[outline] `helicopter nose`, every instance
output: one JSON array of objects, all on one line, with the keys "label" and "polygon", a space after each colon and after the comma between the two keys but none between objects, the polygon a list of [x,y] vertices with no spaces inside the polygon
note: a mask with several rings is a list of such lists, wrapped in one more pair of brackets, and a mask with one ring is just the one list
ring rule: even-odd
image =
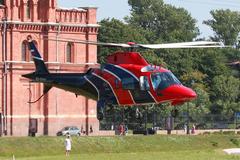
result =
[{"label": "helicopter nose", "polygon": [[197,96],[196,92],[189,88],[182,85],[174,85],[170,86],[166,89],[169,91],[166,91],[174,97],[172,98],[187,100],[191,100],[196,98]]}]

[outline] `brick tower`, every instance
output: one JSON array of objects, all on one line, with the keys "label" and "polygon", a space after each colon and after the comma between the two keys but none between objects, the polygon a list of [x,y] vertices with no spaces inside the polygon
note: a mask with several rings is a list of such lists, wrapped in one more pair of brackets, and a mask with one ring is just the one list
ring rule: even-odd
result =
[{"label": "brick tower", "polygon": [[0,103],[0,135],[26,136],[33,131],[40,135],[56,135],[57,131],[66,126],[77,126],[89,134],[89,128],[93,127],[93,134],[99,134],[99,123],[96,117],[96,102],[90,99],[81,96],[75,97],[75,95],[65,91],[54,88],[46,95],[37,102],[32,104],[27,102],[36,100],[42,95],[43,89],[42,84],[32,83],[20,76],[34,70],[34,65],[32,61],[27,48],[26,37],[31,34],[38,49],[47,63],[50,72],[85,72],[89,67],[93,67],[97,65],[97,51],[96,46],[66,42],[50,41],[45,38],[49,37],[53,39],[64,38],[70,38],[96,41],[99,26],[96,21],[96,8],[89,7],[68,9],[69,8],[59,8],[57,5],[57,0],[0,0],[0,24],[2,33],[0,36],[0,50],[3,52],[0,55],[1,62],[0,63],[1,73],[0,86],[1,90]]}]

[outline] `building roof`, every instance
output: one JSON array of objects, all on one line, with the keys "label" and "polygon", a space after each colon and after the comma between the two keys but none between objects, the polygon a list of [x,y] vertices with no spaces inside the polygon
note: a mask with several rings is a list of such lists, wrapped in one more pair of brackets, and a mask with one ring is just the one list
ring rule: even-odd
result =
[{"label": "building roof", "polygon": [[71,11],[87,11],[85,9],[81,8],[70,8],[60,7],[56,9],[58,10]]}]

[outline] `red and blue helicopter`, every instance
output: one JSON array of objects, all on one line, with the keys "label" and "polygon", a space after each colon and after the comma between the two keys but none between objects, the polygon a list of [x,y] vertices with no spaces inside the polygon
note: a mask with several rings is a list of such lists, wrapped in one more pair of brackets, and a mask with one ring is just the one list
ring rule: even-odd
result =
[{"label": "red and blue helicopter", "polygon": [[[98,120],[102,120],[104,117],[104,108],[109,105],[127,106],[142,105],[166,103],[167,102],[173,105],[178,105],[196,98],[197,94],[192,89],[185,86],[177,79],[171,71],[159,66],[149,64],[138,52],[131,51],[117,52],[107,57],[106,64],[101,65],[99,68],[91,68],[85,73],[49,73],[49,72],[42,58],[32,40],[31,36],[28,36],[29,49],[31,53],[36,68],[35,72],[23,75],[22,76],[32,80],[33,82],[44,83],[44,88],[43,95],[47,93],[53,86],[73,93],[77,95],[82,95],[88,97],[97,101],[97,116]],[[120,47],[133,49],[134,48],[148,48],[152,49],[171,48],[198,48],[221,47],[223,46],[218,42],[199,41],[193,42],[174,43],[164,44],[149,44],[149,45],[130,43],[126,44],[104,43],[86,41],[63,39],[59,39],[59,41],[71,41],[75,43],[81,43],[114,47]]]}]

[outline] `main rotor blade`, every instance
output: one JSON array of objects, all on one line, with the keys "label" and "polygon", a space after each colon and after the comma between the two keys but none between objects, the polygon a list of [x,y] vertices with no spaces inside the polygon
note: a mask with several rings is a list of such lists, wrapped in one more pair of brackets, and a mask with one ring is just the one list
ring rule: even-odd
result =
[{"label": "main rotor blade", "polygon": [[68,38],[53,37],[55,38],[50,37],[46,37],[48,38],[44,38],[52,41],[67,42],[71,42],[85,44],[95,45],[107,47],[113,47],[132,48],[136,48],[141,47],[139,48],[156,49],[164,49],[185,48],[220,48],[225,47],[222,43],[218,42],[204,41],[186,42],[174,43],[156,44],[136,44],[132,43],[128,44],[122,43],[110,43],[91,41],[80,40]]},{"label": "main rotor blade", "polygon": [[67,42],[72,42],[76,43],[85,44],[95,45],[109,47],[120,47],[127,48],[131,48],[132,46],[127,44],[121,43],[106,43],[102,42],[90,41],[86,41],[71,39],[57,38],[59,39],[53,38],[44,38],[51,41]]},{"label": "main rotor blade", "polygon": [[197,41],[195,42],[188,42],[174,43],[158,44],[138,44],[139,46],[143,48],[156,49],[178,48],[219,48],[224,47],[223,44],[222,44],[219,42],[201,41]]},{"label": "main rotor blade", "polygon": [[216,45],[208,45],[204,46],[198,45],[188,46],[186,45],[187,46],[182,45],[184,46],[179,45],[178,47],[178,45],[174,46],[167,46],[161,45],[163,46],[156,45],[152,46],[154,45],[139,45],[140,47],[150,49],[180,49],[195,48],[222,48],[226,46]]}]

